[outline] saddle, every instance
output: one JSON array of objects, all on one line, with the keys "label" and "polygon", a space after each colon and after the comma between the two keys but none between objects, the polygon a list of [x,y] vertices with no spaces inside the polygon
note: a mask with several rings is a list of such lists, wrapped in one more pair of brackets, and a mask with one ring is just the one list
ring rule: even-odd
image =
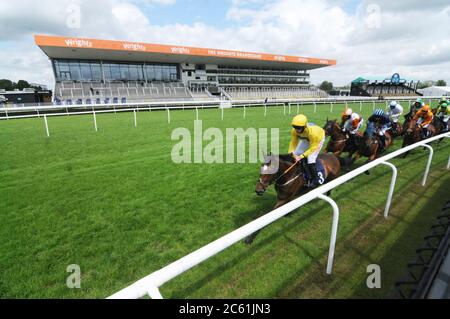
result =
[{"label": "saddle", "polygon": [[[316,162],[316,169],[317,171],[319,184],[322,185],[324,184],[327,176],[326,177],[326,172],[321,160],[318,158]],[[309,184],[306,186],[310,187],[311,184],[313,179],[307,166],[307,160],[303,159],[301,162],[303,176],[307,182]]]}]

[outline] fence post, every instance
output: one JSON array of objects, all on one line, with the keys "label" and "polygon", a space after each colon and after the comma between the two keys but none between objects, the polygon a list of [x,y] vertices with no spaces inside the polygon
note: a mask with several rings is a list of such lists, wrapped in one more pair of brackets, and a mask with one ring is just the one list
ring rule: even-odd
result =
[{"label": "fence post", "polygon": [[386,162],[382,162],[381,164],[391,167],[393,173],[391,181],[390,189],[389,190],[387,202],[385,207],[384,216],[386,219],[388,216],[389,212],[395,187],[398,173],[397,169],[392,163]]},{"label": "fence post", "polygon": [[328,202],[332,207],[333,209],[333,220],[332,225],[330,242],[328,258],[327,267],[326,273],[330,275],[332,272],[334,256],[336,241],[338,227],[339,219],[339,209],[335,201],[329,197],[322,194],[321,194],[317,196],[317,197]]},{"label": "fence post", "polygon": [[96,115],[95,110],[93,113],[94,125],[96,133],[98,130],[97,126]]},{"label": "fence post", "polygon": [[134,114],[134,124],[136,128],[137,126],[137,119],[136,110],[133,110]]},{"label": "fence post", "polygon": [[425,143],[424,147],[429,149],[430,152],[426,168],[422,183],[422,186],[425,186],[426,184],[427,179],[429,172],[432,160],[434,151],[432,147],[430,145],[426,144]]},{"label": "fence post", "polygon": [[49,130],[48,126],[47,117],[48,116],[44,115],[44,120],[46,132],[47,137],[49,137]]}]

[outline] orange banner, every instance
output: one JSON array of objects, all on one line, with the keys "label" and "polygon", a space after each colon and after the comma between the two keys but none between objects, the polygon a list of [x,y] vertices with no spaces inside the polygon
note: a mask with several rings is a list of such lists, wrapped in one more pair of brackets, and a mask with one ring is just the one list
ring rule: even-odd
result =
[{"label": "orange banner", "polygon": [[327,65],[336,65],[336,60],[314,58],[300,57],[268,54],[247,52],[190,47],[184,46],[178,46],[142,43],[123,41],[100,40],[96,39],[75,38],[55,36],[35,35],[35,41],[38,46],[43,47],[61,47],[87,49],[96,49],[120,51],[127,51],[172,54],[212,57],[269,61],[310,64]]}]

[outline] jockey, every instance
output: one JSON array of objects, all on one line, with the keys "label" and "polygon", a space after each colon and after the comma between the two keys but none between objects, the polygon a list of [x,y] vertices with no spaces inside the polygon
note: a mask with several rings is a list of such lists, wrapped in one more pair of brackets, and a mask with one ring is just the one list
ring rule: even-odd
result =
[{"label": "jockey", "polygon": [[447,132],[449,129],[448,123],[450,118],[450,105],[449,105],[446,103],[442,103],[439,107],[437,117],[438,117],[443,121],[445,126],[444,128],[444,132]]},{"label": "jockey", "polygon": [[386,145],[386,137],[385,133],[390,129],[391,122],[389,116],[381,109],[376,109],[373,114],[368,120],[368,124],[373,123],[371,124],[375,124],[375,126],[378,130],[377,132],[379,136],[382,146],[381,144],[382,149],[385,149]]},{"label": "jockey", "polygon": [[442,104],[447,104],[448,106],[450,102],[447,100],[447,97],[443,96],[440,101],[439,104],[438,108],[440,108]]},{"label": "jockey", "polygon": [[345,134],[345,132],[349,132],[352,136],[354,136],[362,126],[364,122],[363,117],[356,113],[353,113],[350,118],[345,123],[342,130]]},{"label": "jockey", "polygon": [[349,119],[350,119],[352,114],[353,114],[353,110],[350,108],[346,108],[342,114],[341,119],[341,126],[342,128]]},{"label": "jockey", "polygon": [[412,118],[421,108],[425,106],[425,104],[421,98],[418,98],[410,107],[410,112],[404,117],[408,118]]},{"label": "jockey", "polygon": [[403,113],[403,108],[400,104],[395,101],[391,101],[390,104],[390,111],[388,112],[391,122],[396,123],[398,123],[399,118]]},{"label": "jockey", "polygon": [[389,117],[392,123],[392,127],[394,134],[397,134],[397,124],[399,120],[399,118],[403,113],[403,108],[400,104],[395,101],[391,101],[389,106],[390,108],[390,110],[388,112]]},{"label": "jockey", "polygon": [[414,115],[413,120],[413,121],[417,121],[417,123],[422,130],[422,138],[424,139],[428,137],[428,132],[429,134],[428,128],[429,124],[433,121],[434,116],[429,105],[425,105]]},{"label": "jockey", "polygon": [[316,161],[325,141],[325,132],[321,127],[314,125],[309,125],[306,116],[300,114],[293,118],[292,122],[291,139],[288,152],[293,154],[293,156],[297,162],[307,157],[307,168],[309,171],[312,181],[311,187],[314,187],[320,184],[316,165]]}]

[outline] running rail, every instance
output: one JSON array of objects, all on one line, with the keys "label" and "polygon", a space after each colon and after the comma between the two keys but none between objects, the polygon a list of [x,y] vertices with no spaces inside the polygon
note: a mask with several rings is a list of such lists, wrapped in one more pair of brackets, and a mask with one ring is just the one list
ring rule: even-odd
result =
[{"label": "running rail", "polygon": [[[69,105],[63,104],[59,105],[52,103],[49,105],[40,105],[26,106],[22,104],[24,106],[0,107],[0,120],[30,117],[41,117],[43,112],[61,111],[61,115],[81,114],[78,112],[70,113],[69,110],[74,109],[82,109],[95,111],[99,111],[105,108],[114,108],[114,112],[121,109],[130,109],[130,108],[159,110],[170,108],[175,109],[184,108],[191,109],[209,106],[211,107],[220,108],[222,102],[229,102],[235,107],[244,105],[251,106],[265,105],[265,100],[234,100],[230,101],[216,100],[185,100],[171,101],[168,100],[164,101],[145,101],[121,103],[114,103],[98,104],[94,103],[88,104],[73,104]],[[376,97],[340,97],[339,96],[324,98],[284,99],[269,100],[267,106],[284,104],[287,105],[307,105],[314,104],[316,110],[317,104],[331,104],[331,112],[333,109],[333,104],[340,103],[355,103],[360,102],[362,109],[362,103],[372,103],[373,105],[386,102],[388,100],[380,100]],[[392,97],[391,100],[406,101],[410,104],[417,97]],[[24,116],[13,116],[14,112],[35,112],[35,114]],[[429,102],[439,99],[441,97],[421,97]]]},{"label": "running rail", "polygon": [[[394,165],[387,161],[412,150],[419,147],[425,147],[430,150],[430,154],[425,171],[422,185],[425,185],[429,171],[433,154],[432,148],[428,143],[444,138],[450,138],[450,132],[439,135],[403,148],[377,159],[354,170],[328,183],[317,188],[234,231],[220,238],[163,268],[145,277],[124,289],[108,297],[108,299],[135,299],[140,298],[147,294],[154,299],[163,299],[158,288],[167,282],[227,248],[302,206],[317,198],[327,201],[333,207],[333,220],[326,273],[331,275],[332,271],[333,263],[339,218],[339,209],[335,201],[324,194],[362,174],[367,171],[379,165],[385,165],[392,168],[393,174],[384,215],[387,219],[395,185],[397,176],[397,170]],[[450,168],[450,161],[448,169]]]}]

